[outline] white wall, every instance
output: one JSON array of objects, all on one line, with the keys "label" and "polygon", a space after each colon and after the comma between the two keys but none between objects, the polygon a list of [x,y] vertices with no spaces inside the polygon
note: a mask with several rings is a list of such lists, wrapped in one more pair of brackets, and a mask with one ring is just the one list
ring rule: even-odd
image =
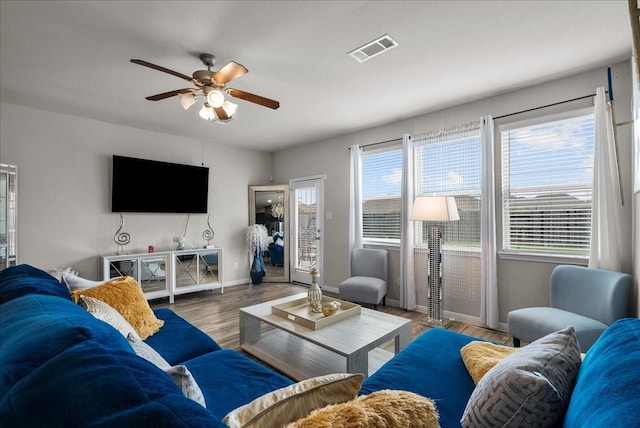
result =
[{"label": "white wall", "polygon": [[[607,86],[607,68],[599,68],[592,71],[498,95],[489,98],[412,118],[311,144],[280,151],[274,155],[274,176],[277,182],[287,183],[290,178],[326,173],[325,198],[325,210],[333,213],[332,220],[326,220],[324,227],[325,234],[324,285],[334,287],[348,276],[348,243],[349,155],[348,147],[352,144],[368,144],[401,137],[403,133],[417,133],[449,127],[477,120],[483,115],[490,114],[495,117],[594,93],[597,86]],[[499,259],[498,264],[500,322],[506,322],[507,311],[520,307],[536,305],[548,305],[548,279],[551,270],[556,264]],[[629,61],[612,66],[612,74],[617,122],[625,122],[631,119],[631,82]],[[630,125],[617,128],[622,164],[623,187],[626,200],[623,230],[631,230],[632,221],[631,162],[631,146]],[[550,114],[561,109],[582,107],[593,104],[593,99],[582,101],[498,120],[496,124],[520,120],[530,117]],[[630,233],[624,234],[623,271],[632,272],[632,238]],[[396,277],[390,277],[390,295],[398,297]],[[500,177],[497,177],[496,195],[500,195]],[[629,313],[636,313],[635,303]],[[498,202],[495,209],[500,213],[500,207]],[[397,262],[399,258],[393,257],[392,262]],[[398,271],[397,267],[391,267],[394,272]],[[499,163],[498,152],[495,160]]]},{"label": "white wall", "polygon": [[[112,238],[119,225],[119,215],[110,211],[110,162],[113,154],[195,165],[203,165],[210,168],[208,207],[215,236],[211,243],[224,247],[224,283],[233,283],[248,279],[248,258],[244,239],[248,216],[248,185],[267,182],[271,172],[271,154],[264,153],[194,140],[3,103],[0,112],[0,161],[18,166],[18,262],[31,264],[46,270],[54,267],[71,266],[88,278],[99,279],[99,255],[114,254],[118,249]],[[155,245],[158,250],[173,248],[173,236],[183,235],[187,214],[125,214],[125,231],[131,234],[131,243],[124,248],[128,253],[145,252],[148,245]],[[205,244],[200,235],[206,227],[207,214],[191,215],[186,240],[198,246]],[[131,189],[141,192],[145,189]]]}]

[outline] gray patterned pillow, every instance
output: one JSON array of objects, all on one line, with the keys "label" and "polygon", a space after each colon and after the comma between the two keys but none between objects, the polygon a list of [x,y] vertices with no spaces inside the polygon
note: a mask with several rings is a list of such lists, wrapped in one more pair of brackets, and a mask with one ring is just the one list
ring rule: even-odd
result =
[{"label": "gray patterned pillow", "polygon": [[127,339],[130,333],[139,339],[139,336],[131,324],[116,310],[106,303],[98,299],[88,296],[80,295],[78,303],[86,310],[96,318],[101,320],[107,323],[119,331]]},{"label": "gray patterned pillow", "polygon": [[467,404],[461,420],[462,426],[466,428],[475,427],[544,427],[553,426],[566,409],[581,362],[580,352],[574,328],[570,327],[548,335],[528,345],[506,357],[484,375],[474,390]]},{"label": "gray patterned pillow", "polygon": [[185,396],[195,401],[204,407],[206,407],[206,403],[202,392],[194,377],[185,365],[177,365],[165,370],[172,378],[176,384],[182,391]]},{"label": "gray patterned pillow", "polygon": [[171,367],[171,366],[158,352],[145,342],[141,340],[139,336],[132,335],[128,335],[127,339],[136,354],[150,362],[159,368],[165,371]]},{"label": "gray patterned pillow", "polygon": [[190,371],[183,365],[177,365],[172,367],[161,355],[150,346],[139,338],[130,334],[127,339],[136,354],[145,359],[164,371],[171,376],[174,382],[181,390],[185,396],[206,407],[204,396],[199,386]]}]

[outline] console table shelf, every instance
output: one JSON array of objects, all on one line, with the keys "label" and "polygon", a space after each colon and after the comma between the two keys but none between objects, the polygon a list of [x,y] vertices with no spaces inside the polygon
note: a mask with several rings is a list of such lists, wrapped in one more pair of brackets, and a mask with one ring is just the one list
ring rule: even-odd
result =
[{"label": "console table shelf", "polygon": [[168,297],[172,304],[176,295],[206,290],[223,289],[222,272],[222,247],[212,247],[212,248],[190,249],[171,251],[106,256],[102,257],[103,277],[105,281],[122,276],[131,276],[139,282],[147,299],[151,299]]}]

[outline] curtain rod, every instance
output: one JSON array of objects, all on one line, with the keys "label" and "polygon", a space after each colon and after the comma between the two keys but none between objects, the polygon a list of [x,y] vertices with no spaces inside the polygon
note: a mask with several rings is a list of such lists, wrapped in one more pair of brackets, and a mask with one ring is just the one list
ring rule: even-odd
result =
[{"label": "curtain rod", "polygon": [[594,93],[592,94],[586,95],[574,98],[553,103],[524,110],[503,115],[495,117],[494,120],[495,120],[520,114],[538,110],[554,106],[563,104],[580,100],[593,97],[597,94]]},{"label": "curtain rod", "polygon": [[[390,143],[404,140],[401,138],[397,138],[393,139],[384,141],[366,144],[359,145],[360,148],[378,145],[383,144]],[[348,147],[348,150],[351,150],[351,147]]]},{"label": "curtain rod", "polygon": [[[595,93],[587,95],[558,102],[532,108],[512,113],[499,116],[494,118],[495,120],[516,115],[550,107],[580,100],[592,97],[596,95]],[[608,98],[610,102],[614,102],[612,80],[611,73],[611,69],[610,65],[607,69],[607,80],[608,90],[604,92],[609,95]]]}]

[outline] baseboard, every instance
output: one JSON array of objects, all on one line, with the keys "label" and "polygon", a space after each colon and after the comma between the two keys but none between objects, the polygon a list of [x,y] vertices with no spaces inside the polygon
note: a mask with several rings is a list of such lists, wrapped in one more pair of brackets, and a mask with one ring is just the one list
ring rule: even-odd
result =
[{"label": "baseboard", "polygon": [[245,285],[248,283],[250,283],[250,278],[247,277],[247,278],[230,281],[227,281],[223,282],[223,287],[229,287],[239,285]]},{"label": "baseboard", "polygon": [[321,287],[323,291],[326,291],[332,293],[339,294],[339,288],[334,286],[328,286],[324,285]]}]

